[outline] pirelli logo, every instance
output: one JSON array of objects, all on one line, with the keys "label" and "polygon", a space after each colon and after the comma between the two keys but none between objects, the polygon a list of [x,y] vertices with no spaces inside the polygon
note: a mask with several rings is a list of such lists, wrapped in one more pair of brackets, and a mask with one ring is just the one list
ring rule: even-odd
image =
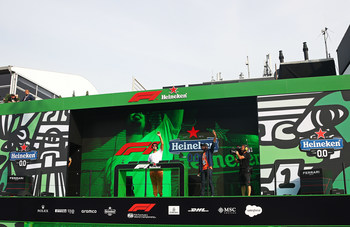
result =
[{"label": "pirelli logo", "polygon": [[140,92],[136,93],[128,102],[137,102],[141,100],[146,100],[151,101],[155,100],[162,91],[163,90],[158,90],[160,91],[154,91]]},{"label": "pirelli logo", "polygon": [[[121,147],[115,155],[117,156],[122,155],[128,155],[134,152],[144,152],[141,154],[145,154],[146,155],[151,153],[152,151],[152,146],[153,142],[136,142],[137,143],[128,143]],[[159,142],[154,142],[155,143],[159,144],[161,142],[157,141]]]}]

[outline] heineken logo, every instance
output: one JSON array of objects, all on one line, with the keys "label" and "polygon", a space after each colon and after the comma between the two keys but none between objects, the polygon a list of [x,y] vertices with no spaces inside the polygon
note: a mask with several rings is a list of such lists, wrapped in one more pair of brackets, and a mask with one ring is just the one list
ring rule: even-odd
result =
[{"label": "heineken logo", "polygon": [[161,99],[163,100],[176,99],[183,99],[187,98],[187,93],[183,94],[179,94],[178,92],[178,88],[176,88],[173,86],[170,90],[169,94],[165,95],[161,95]]},{"label": "heineken logo", "polygon": [[[202,152],[201,145],[201,143],[205,143],[208,144],[208,148],[210,148],[213,142],[213,138],[210,138],[210,137],[206,139],[196,140],[178,140],[180,139],[171,140],[169,143],[169,152],[174,154],[178,154],[184,152]],[[214,152],[218,152],[219,146],[218,142],[216,142],[214,148]]]},{"label": "heineken logo", "polygon": [[339,138],[335,138],[333,139],[328,139],[316,140],[304,139],[300,141],[300,149],[304,151],[309,151],[312,149],[334,149],[332,150],[342,149],[343,147],[343,139]]},{"label": "heineken logo", "polygon": [[[304,139],[300,140],[300,144],[299,147],[301,151],[307,152],[308,156],[315,156],[318,158],[325,158],[329,157],[330,154],[334,154],[334,151],[338,150],[343,149],[343,139],[325,135],[328,131],[324,131],[320,128],[319,130],[315,132],[316,136],[313,133],[308,139]],[[317,139],[314,138],[317,136]],[[328,138],[331,137],[333,138]]]},{"label": "heineken logo", "polygon": [[29,152],[10,152],[10,161],[23,160],[37,160],[37,151],[33,151]]},{"label": "heineken logo", "polygon": [[34,150],[30,150],[29,145],[28,147],[25,143],[20,146],[19,147],[18,151],[13,151],[9,153],[9,160],[17,163],[20,167],[24,167],[28,165],[27,164],[34,160],[37,160],[38,158],[38,151]]}]

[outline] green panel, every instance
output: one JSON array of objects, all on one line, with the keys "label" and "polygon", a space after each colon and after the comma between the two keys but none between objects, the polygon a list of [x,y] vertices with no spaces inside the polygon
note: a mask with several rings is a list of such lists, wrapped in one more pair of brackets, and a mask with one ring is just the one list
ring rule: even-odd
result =
[{"label": "green panel", "polygon": [[290,93],[307,92],[324,91],[343,90],[350,89],[350,76],[344,75],[339,76],[333,76],[309,78],[302,78],[278,80],[259,81],[238,83],[208,85],[188,87],[179,88],[178,94],[187,94],[187,98],[183,99],[172,99],[164,100],[160,99],[161,95],[165,95],[169,94],[169,89],[164,89],[157,99],[153,101],[143,100],[136,102],[128,102],[132,96],[139,92],[129,92],[110,94],[97,95],[45,100],[40,100],[33,102],[7,103],[0,110],[0,115],[20,113],[43,112],[53,110],[67,110],[116,106],[162,103],[177,102],[199,100],[214,99],[236,97],[269,95],[278,94]]},{"label": "green panel", "polygon": [[42,174],[41,184],[41,188],[40,192],[45,192],[46,190],[47,176],[47,174]]},{"label": "green panel", "polygon": [[[169,225],[159,224],[155,225],[145,224],[110,224],[102,223],[104,224],[94,223],[74,223],[52,222],[50,223],[46,222],[15,222],[3,221],[5,222],[0,222],[0,224],[2,224],[8,227],[15,227],[17,223],[25,224],[23,225],[26,227],[36,226],[51,227],[84,227],[88,226],[95,227],[122,227],[120,226],[127,227],[154,227],[152,226],[161,227],[192,227],[201,226],[196,224],[190,225]],[[329,227],[329,225],[224,225],[226,226],[247,227],[302,227],[314,227],[318,226],[322,227]],[[220,227],[223,225],[209,225],[212,227]],[[340,226],[342,227],[346,227],[350,225],[342,225]],[[340,225],[333,225],[331,225],[335,227]]]}]

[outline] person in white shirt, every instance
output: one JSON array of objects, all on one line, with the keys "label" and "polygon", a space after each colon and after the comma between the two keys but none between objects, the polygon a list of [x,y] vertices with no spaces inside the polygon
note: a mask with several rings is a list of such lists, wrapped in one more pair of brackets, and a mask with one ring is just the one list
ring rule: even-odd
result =
[{"label": "person in white shirt", "polygon": [[[153,188],[153,193],[156,198],[158,194],[158,192],[160,197],[162,197],[163,193],[162,192],[163,170],[152,169],[151,171],[150,169],[150,176]],[[157,132],[158,137],[159,135],[161,147],[159,151],[158,148],[158,143],[154,142],[152,145],[153,153],[150,154],[148,160],[152,165],[156,165],[160,161],[162,160],[163,151],[164,147],[164,143],[160,132]]]}]

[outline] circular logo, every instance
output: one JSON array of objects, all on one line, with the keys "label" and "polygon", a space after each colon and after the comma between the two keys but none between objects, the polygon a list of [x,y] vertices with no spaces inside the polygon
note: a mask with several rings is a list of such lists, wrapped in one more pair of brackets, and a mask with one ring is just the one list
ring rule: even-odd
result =
[{"label": "circular logo", "polygon": [[133,213],[128,213],[127,216],[129,218],[133,218]]}]

